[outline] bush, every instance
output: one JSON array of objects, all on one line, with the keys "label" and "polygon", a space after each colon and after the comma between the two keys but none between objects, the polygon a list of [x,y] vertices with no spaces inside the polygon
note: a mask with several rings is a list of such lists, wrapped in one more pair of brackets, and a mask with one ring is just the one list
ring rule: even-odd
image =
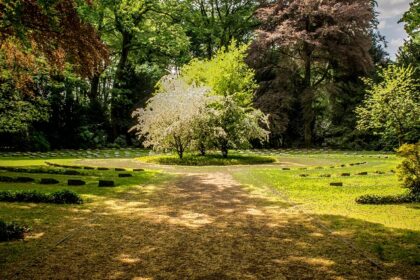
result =
[{"label": "bush", "polygon": [[114,187],[115,185],[114,181],[103,180],[99,180],[98,186],[101,187]]},{"label": "bush", "polygon": [[356,201],[359,204],[396,204],[407,203],[420,202],[420,196],[418,196],[411,194],[402,194],[404,195],[390,196],[366,195],[357,198]]},{"label": "bush", "polygon": [[4,191],[0,192],[0,201],[11,202],[20,202],[43,203],[68,204],[82,204],[83,202],[79,195],[73,192],[66,190],[62,190],[64,191],[59,191],[54,193],[48,194],[42,193],[35,191],[27,191],[15,192],[13,193],[8,191]]},{"label": "bush", "polygon": [[19,225],[13,222],[11,223],[7,223],[1,220],[0,221],[0,242],[5,241],[15,240],[24,238],[24,233],[30,230],[28,227]]},{"label": "bush", "polygon": [[63,190],[51,194],[49,199],[51,203],[60,204],[82,204],[83,202],[79,195],[71,191],[67,190]]},{"label": "bush", "polygon": [[40,184],[58,184],[59,182],[58,180],[51,178],[43,178],[40,180]]},{"label": "bush", "polygon": [[68,185],[71,186],[81,186],[86,184],[86,182],[82,180],[74,179],[68,179]]},{"label": "bush", "polygon": [[408,188],[411,194],[416,196],[420,196],[420,142],[416,144],[406,144],[401,146],[397,151],[398,155],[404,158],[403,162],[398,166],[398,176],[401,181],[403,181],[404,187]]}]

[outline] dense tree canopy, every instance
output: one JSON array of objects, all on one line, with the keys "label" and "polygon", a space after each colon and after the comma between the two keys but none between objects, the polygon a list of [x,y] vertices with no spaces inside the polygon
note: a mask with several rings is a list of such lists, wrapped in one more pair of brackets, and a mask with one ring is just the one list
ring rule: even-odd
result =
[{"label": "dense tree canopy", "polygon": [[[266,139],[267,134],[262,130],[237,137],[247,124],[257,128],[269,118],[270,142],[252,141],[253,145],[288,146],[326,145],[342,148],[374,148],[391,147],[394,142],[378,136],[370,130],[356,130],[356,117],[355,108],[360,106],[371,89],[362,80],[368,77],[375,85],[384,81],[379,67],[386,69],[390,61],[384,49],[386,43],[377,28],[378,22],[375,0],[327,0],[319,1],[297,0],[288,1],[280,0],[261,1],[257,0],[53,0],[0,0],[0,134],[1,148],[38,149],[108,147],[146,144],[128,129],[136,124],[130,114],[137,108],[148,107],[146,103],[156,90],[155,86],[162,77],[182,69],[180,74],[188,85],[209,88],[211,94],[219,99],[217,114],[208,114],[199,121],[203,127],[210,122],[225,132],[226,138],[216,140],[214,130],[195,130],[196,137],[190,144],[192,149],[205,153],[206,149],[243,147],[251,138]],[[419,0],[414,0],[402,19],[409,36],[399,53],[396,63],[406,69],[414,69],[413,79],[419,79],[419,59],[418,24]],[[238,118],[237,126],[225,126],[221,116]],[[411,139],[419,138],[417,132],[410,131]],[[246,116],[241,124],[239,116]]]}]

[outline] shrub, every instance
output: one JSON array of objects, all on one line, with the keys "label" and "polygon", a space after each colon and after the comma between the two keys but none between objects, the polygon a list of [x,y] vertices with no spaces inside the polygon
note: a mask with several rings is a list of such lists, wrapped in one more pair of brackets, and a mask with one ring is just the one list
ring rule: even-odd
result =
[{"label": "shrub", "polygon": [[82,174],[78,171],[74,170],[66,170],[62,173],[65,175],[80,175]]},{"label": "shrub", "polygon": [[0,182],[13,182],[13,178],[8,176],[0,176]]},{"label": "shrub", "polygon": [[368,172],[359,172],[361,173],[357,173],[357,175],[364,176],[368,175]]},{"label": "shrub", "polygon": [[401,181],[403,181],[404,187],[408,188],[411,194],[418,196],[420,196],[420,142],[416,144],[406,144],[401,146],[397,151],[398,155],[404,158],[403,162],[398,166],[398,176]]},{"label": "shrub", "polygon": [[83,202],[79,195],[73,192],[66,190],[62,190],[64,191],[59,191],[54,193],[48,194],[42,193],[35,191],[27,191],[15,192],[13,193],[8,191],[4,191],[0,192],[0,201],[11,202],[20,202],[43,203],[68,204],[82,204]]},{"label": "shrub", "polygon": [[43,178],[40,180],[40,184],[58,184],[59,182],[58,180],[51,178]]},{"label": "shrub", "polygon": [[15,182],[23,183],[34,182],[35,180],[35,179],[28,177],[17,177],[15,180]]},{"label": "shrub", "polygon": [[71,191],[67,190],[63,190],[51,194],[49,198],[49,199],[51,203],[62,204],[82,204],[83,202],[79,195]]},{"label": "shrub", "polygon": [[350,175],[350,173],[342,173],[341,176],[344,177],[349,177]]},{"label": "shrub", "polygon": [[116,168],[113,170],[118,171],[126,171],[126,169],[122,168]]},{"label": "shrub", "polygon": [[81,186],[86,184],[86,182],[82,180],[74,179],[69,179],[68,181],[68,185],[71,186]]},{"label": "shrub", "polygon": [[118,174],[118,177],[122,178],[127,177],[132,177],[132,174],[126,173],[122,173],[124,174]]},{"label": "shrub", "polygon": [[144,171],[144,169],[133,169],[134,172],[139,172]]},{"label": "shrub", "polygon": [[402,194],[404,195],[390,196],[369,195],[365,195],[357,198],[356,201],[359,204],[394,204],[407,203],[420,202],[420,196],[418,196],[411,194]]},{"label": "shrub", "polygon": [[109,170],[109,168],[103,167],[98,167],[98,170],[105,171],[105,170]]},{"label": "shrub", "polygon": [[330,183],[330,186],[343,186],[343,183],[341,182],[334,182]]},{"label": "shrub", "polygon": [[104,180],[99,180],[98,186],[101,187],[114,187],[115,185],[114,181]]},{"label": "shrub", "polygon": [[0,221],[0,242],[5,241],[15,240],[24,238],[24,233],[30,230],[28,227],[19,225],[13,222],[11,223],[7,223],[1,220]]}]

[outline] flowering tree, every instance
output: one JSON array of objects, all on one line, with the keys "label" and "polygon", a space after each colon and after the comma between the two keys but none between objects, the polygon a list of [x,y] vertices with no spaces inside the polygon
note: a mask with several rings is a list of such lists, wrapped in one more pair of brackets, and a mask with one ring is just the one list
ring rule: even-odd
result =
[{"label": "flowering tree", "polygon": [[136,118],[138,123],[131,129],[135,131],[139,138],[145,137],[144,146],[151,147],[156,150],[175,149],[179,157],[182,159],[185,150],[189,148],[194,137],[194,129],[196,121],[205,112],[210,99],[206,94],[209,90],[204,87],[200,87],[193,85],[189,85],[182,79],[175,75],[168,75],[163,78],[158,86],[158,91],[153,97],[149,99],[145,108],[140,108],[133,112],[132,116]]},{"label": "flowering tree", "polygon": [[199,137],[199,146],[209,145],[218,147],[225,158],[228,154],[228,149],[244,147],[248,146],[251,139],[257,139],[263,141],[268,139],[268,132],[259,125],[268,126],[267,116],[253,107],[254,92],[257,87],[254,78],[254,72],[244,61],[248,47],[246,44],[236,47],[234,41],[228,48],[224,48],[217,52],[215,56],[210,60],[194,60],[182,68],[182,76],[190,83],[205,86],[210,88],[210,95],[215,97],[211,104],[207,113],[207,125],[198,126],[196,132]]}]

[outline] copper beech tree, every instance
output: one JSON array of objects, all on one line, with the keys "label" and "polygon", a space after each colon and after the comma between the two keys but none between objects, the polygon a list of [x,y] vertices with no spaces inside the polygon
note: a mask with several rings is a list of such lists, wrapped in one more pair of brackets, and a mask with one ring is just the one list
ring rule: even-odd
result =
[{"label": "copper beech tree", "polygon": [[[38,72],[40,68],[58,72],[63,71],[66,62],[71,64],[73,71],[83,77],[90,77],[101,67],[105,64],[108,58],[108,51],[106,46],[100,39],[94,27],[85,19],[81,16],[79,11],[87,11],[92,4],[90,0],[57,0],[53,1],[37,0],[0,0],[0,58],[4,61],[3,66],[12,73],[6,76],[13,78],[15,86],[23,91],[30,91],[31,77]],[[2,81],[5,77],[0,77]]]},{"label": "copper beech tree", "polygon": [[369,51],[371,47],[370,29],[374,15],[372,0],[279,0],[275,1],[267,1],[256,13],[262,24],[257,31],[256,47],[266,49],[277,49],[292,59],[298,66],[298,72],[300,77],[299,86],[299,98],[301,106],[303,122],[304,139],[307,146],[311,146],[315,119],[314,105],[317,88],[330,78],[332,68],[338,64],[342,67],[366,71],[372,66],[372,60]]}]

